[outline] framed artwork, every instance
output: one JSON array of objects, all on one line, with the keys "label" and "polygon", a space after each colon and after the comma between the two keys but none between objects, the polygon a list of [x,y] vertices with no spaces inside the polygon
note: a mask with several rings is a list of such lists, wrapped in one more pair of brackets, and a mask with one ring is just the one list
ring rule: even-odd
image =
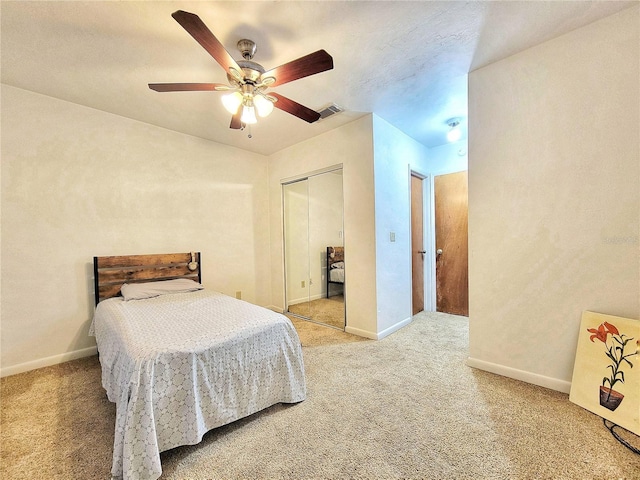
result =
[{"label": "framed artwork", "polygon": [[570,401],[636,434],[640,435],[640,345],[640,320],[626,318],[585,311],[582,315],[570,394]]}]

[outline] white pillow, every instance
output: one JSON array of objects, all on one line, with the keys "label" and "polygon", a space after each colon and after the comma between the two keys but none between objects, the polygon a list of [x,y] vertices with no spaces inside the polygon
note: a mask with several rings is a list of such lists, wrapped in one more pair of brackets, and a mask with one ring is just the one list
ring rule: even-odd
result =
[{"label": "white pillow", "polygon": [[125,301],[155,297],[165,294],[190,292],[200,290],[204,288],[202,285],[190,279],[183,278],[163,281],[141,283],[123,284],[121,288],[121,293]]}]

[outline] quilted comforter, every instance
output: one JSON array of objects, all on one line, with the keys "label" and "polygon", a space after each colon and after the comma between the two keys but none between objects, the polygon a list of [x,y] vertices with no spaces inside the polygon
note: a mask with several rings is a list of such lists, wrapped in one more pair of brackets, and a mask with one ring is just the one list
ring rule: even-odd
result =
[{"label": "quilted comforter", "polygon": [[283,315],[212,291],[202,290],[197,292],[170,294],[142,300],[124,301],[121,297],[104,300],[98,306],[89,332],[96,337],[102,371],[102,382],[110,401],[117,403],[112,475],[126,479],[156,479],[162,474],[160,452],[179,446],[198,443],[207,431],[252,414],[277,403],[295,403],[306,399],[306,387],[302,354],[299,338],[291,322]]}]

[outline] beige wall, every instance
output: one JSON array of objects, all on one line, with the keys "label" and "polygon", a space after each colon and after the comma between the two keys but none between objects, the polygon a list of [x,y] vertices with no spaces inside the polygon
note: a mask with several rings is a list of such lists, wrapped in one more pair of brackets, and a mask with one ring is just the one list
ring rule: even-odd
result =
[{"label": "beige wall", "polygon": [[640,207],[639,88],[639,11],[637,6],[469,74],[469,124],[470,365],[564,391],[569,390],[581,312],[587,310],[635,318],[640,316],[639,229]]},{"label": "beige wall", "polygon": [[94,353],[95,341],[86,335],[93,313],[92,256],[198,250],[203,252],[204,285],[232,295],[239,289],[247,301],[278,309],[283,307],[282,217],[280,181],[337,164],[343,164],[345,246],[349,255],[347,298],[348,330],[375,339],[379,333],[376,294],[376,259],[372,114],[267,158],[12,87],[2,85],[2,113],[2,375],[10,374]]},{"label": "beige wall", "polygon": [[[411,169],[425,175],[434,167],[429,160],[429,150],[384,120],[374,115],[375,214],[376,262],[377,334],[381,337],[389,334],[411,321],[412,315],[412,280],[410,175]],[[429,283],[429,275],[425,275],[426,283]],[[390,241],[392,232],[395,240]]]},{"label": "beige wall", "polygon": [[268,183],[268,158],[8,86],[2,84],[2,319],[2,374],[8,374],[92,353],[96,342],[86,334],[93,314],[92,256],[153,253],[200,250],[203,256],[203,283],[208,287],[233,295],[240,289],[245,299],[267,307],[271,302],[270,283]]},{"label": "beige wall", "polygon": [[346,125],[280,151],[270,157],[269,168],[271,250],[272,271],[271,278],[273,308],[281,311],[284,307],[283,245],[282,236],[283,230],[281,181],[296,177],[338,164],[343,164],[344,204],[344,225],[346,304],[348,329],[361,335],[374,338],[377,332],[376,320],[375,247],[373,175],[373,138],[372,115],[368,115]]},{"label": "beige wall", "polygon": [[[282,181],[304,175],[339,163],[343,165],[344,205],[344,242],[345,246],[347,331],[370,338],[383,338],[411,320],[411,281],[409,168],[428,173],[432,167],[428,161],[428,150],[399,130],[375,115],[368,115],[344,126],[286,149],[270,157],[270,183],[272,258],[273,269],[271,282],[275,309],[282,311],[284,304],[282,257]],[[396,233],[396,242],[389,242],[389,232]]]}]

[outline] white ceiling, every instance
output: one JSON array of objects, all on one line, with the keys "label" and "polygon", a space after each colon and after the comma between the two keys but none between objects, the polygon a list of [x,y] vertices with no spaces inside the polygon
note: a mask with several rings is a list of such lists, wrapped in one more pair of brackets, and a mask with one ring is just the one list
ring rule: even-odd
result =
[{"label": "white ceiling", "polygon": [[[637,4],[633,1],[470,1],[259,2],[59,1],[3,1],[0,5],[1,27],[1,69],[3,83],[191,135],[267,155],[353,120],[371,111],[430,148],[446,143],[447,119],[461,116],[465,132],[467,113],[467,73],[478,68]],[[245,132],[229,129],[230,115],[222,108],[218,92],[183,92],[159,93],[149,90],[147,83],[178,82],[227,82],[224,71],[171,16],[178,9],[197,14],[236,60],[241,58],[235,46],[240,38],[250,38],[259,45],[254,60],[269,69],[323,48],[334,58],[334,69],[272,89],[317,111],[334,102],[346,111],[311,125],[278,109],[252,127],[252,139]]]}]

